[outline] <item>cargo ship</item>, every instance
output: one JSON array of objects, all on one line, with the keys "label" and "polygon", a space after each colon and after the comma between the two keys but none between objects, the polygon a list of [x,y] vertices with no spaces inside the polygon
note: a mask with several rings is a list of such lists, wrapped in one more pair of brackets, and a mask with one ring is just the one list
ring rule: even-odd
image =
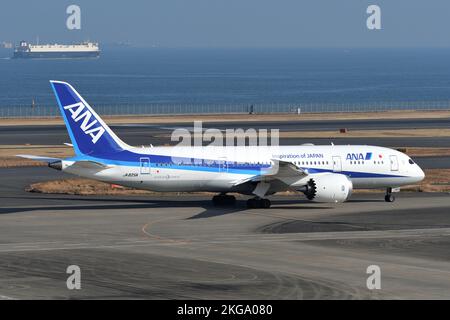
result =
[{"label": "cargo ship", "polygon": [[62,45],[64,44],[30,44],[25,41],[21,41],[19,45],[15,47],[13,58],[38,59],[61,59],[84,58],[96,58],[100,56],[100,51],[98,43],[89,42],[85,42],[78,44]]}]

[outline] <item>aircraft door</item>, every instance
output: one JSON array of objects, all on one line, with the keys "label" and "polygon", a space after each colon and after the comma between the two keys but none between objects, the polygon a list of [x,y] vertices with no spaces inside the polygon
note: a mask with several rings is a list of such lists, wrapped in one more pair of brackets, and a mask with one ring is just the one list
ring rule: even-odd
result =
[{"label": "aircraft door", "polygon": [[398,171],[399,169],[398,157],[395,155],[391,155],[390,157],[390,161],[391,171]]},{"label": "aircraft door", "polygon": [[228,163],[226,158],[220,158],[219,161],[219,172],[228,172]]},{"label": "aircraft door", "polygon": [[147,175],[151,173],[150,170],[150,159],[148,158],[140,158],[140,174],[143,175]]},{"label": "aircraft door", "polygon": [[333,172],[341,172],[342,170],[342,166],[341,157],[339,156],[334,156],[332,157],[333,165]]}]

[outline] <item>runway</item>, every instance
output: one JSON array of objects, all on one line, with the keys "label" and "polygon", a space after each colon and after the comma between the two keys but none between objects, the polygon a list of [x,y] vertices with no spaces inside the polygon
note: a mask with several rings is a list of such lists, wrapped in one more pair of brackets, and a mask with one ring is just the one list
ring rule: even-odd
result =
[{"label": "runway", "polygon": [[[201,126],[205,129],[214,128],[221,130],[240,128],[245,130],[249,128],[262,129],[278,129],[282,132],[287,131],[337,131],[341,128],[346,128],[350,130],[408,129],[413,128],[421,129],[432,128],[448,128],[450,124],[450,118],[441,119],[384,119],[362,120],[322,120],[300,121],[288,121],[270,122],[266,121],[244,122],[224,122],[210,123],[206,122]],[[22,144],[45,145],[58,145],[70,141],[66,128],[62,125],[37,126],[0,126],[0,145],[18,145]],[[292,145],[305,143],[324,144],[367,144],[391,147],[430,147],[435,146],[450,147],[450,137],[440,137],[436,138],[424,137],[398,138],[394,137],[378,138],[284,138],[280,140],[282,144]],[[177,128],[190,128],[194,124],[177,123],[148,125],[149,124],[114,125],[110,126],[118,136],[130,145],[160,145],[170,143],[166,135]]]},{"label": "runway", "polygon": [[[338,205],[315,204],[291,197],[274,197],[272,209],[245,209],[245,198],[240,199],[235,207],[215,208],[206,196],[122,197],[75,196],[57,196],[27,193],[22,190],[29,182],[55,178],[59,173],[47,168],[0,169],[0,293],[2,299],[108,298],[217,299],[373,299],[422,298],[450,299],[450,196],[446,194],[400,193],[395,203],[384,203],[382,194],[356,194],[349,202]],[[372,291],[366,288],[366,267],[374,264],[381,267],[381,289]],[[81,290],[67,290],[66,285],[66,267],[74,264],[81,268]]]}]

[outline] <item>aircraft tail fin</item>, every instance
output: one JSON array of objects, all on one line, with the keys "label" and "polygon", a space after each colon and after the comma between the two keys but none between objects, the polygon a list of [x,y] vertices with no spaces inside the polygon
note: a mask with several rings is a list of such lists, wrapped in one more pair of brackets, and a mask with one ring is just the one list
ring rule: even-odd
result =
[{"label": "aircraft tail fin", "polygon": [[50,82],[57,100],[59,107],[76,154],[78,156],[86,155],[91,156],[102,156],[114,153],[119,152],[130,147],[117,137],[114,133],[99,116],[93,109],[70,84],[65,82],[52,80]]}]

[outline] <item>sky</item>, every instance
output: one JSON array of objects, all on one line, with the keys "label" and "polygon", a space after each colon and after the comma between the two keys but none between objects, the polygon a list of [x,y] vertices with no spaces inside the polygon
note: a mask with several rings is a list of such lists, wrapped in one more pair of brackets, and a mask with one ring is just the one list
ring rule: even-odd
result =
[{"label": "sky", "polygon": [[[16,43],[22,39],[34,42],[38,35],[41,42],[72,42],[88,40],[94,40],[104,44],[127,42],[137,46],[180,47],[224,47],[228,48],[251,47],[277,48],[290,47],[338,47],[342,48],[367,47],[450,47],[450,1],[446,0],[243,0],[131,0],[125,1],[91,0],[2,0],[0,4],[0,41],[10,41]],[[68,30],[66,26],[67,13],[66,9],[71,3],[81,7],[81,30]],[[366,10],[369,5],[378,5],[381,9],[381,30],[369,30],[366,25],[367,16]]]}]

